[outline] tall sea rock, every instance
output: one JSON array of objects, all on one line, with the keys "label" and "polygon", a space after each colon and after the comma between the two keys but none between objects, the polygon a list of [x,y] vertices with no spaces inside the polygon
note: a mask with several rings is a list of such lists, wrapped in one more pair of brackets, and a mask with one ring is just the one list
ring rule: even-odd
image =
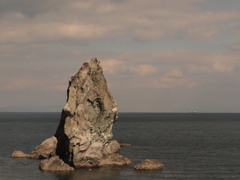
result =
[{"label": "tall sea rock", "polygon": [[77,167],[87,167],[111,165],[123,165],[131,163],[128,159],[118,154],[120,147],[117,141],[109,141],[112,137],[112,130],[113,124],[116,120],[118,111],[117,104],[108,90],[106,81],[104,77],[102,68],[99,61],[97,59],[93,59],[88,62],[84,63],[80,70],[70,79],[67,94],[67,103],[62,111],[61,119],[55,135],[57,142],[56,153],[63,161],[72,166]]},{"label": "tall sea rock", "polygon": [[119,154],[120,150],[120,145],[116,140],[112,140],[112,127],[118,116],[118,111],[117,104],[108,90],[107,85],[100,62],[95,58],[88,62],[84,63],[77,73],[71,78],[67,91],[67,102],[62,111],[61,119],[55,134],[51,137],[47,139],[34,149],[31,154],[26,154],[20,151],[14,151],[11,156],[14,158],[46,159],[40,162],[40,170],[57,171],[71,171],[75,168],[84,167],[93,167],[117,165],[120,166],[127,165],[131,163],[129,159]]}]

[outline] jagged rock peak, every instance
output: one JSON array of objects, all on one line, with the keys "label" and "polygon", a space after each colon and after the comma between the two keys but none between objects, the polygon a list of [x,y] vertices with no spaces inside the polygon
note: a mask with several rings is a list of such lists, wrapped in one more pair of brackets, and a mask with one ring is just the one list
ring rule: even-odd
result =
[{"label": "jagged rock peak", "polygon": [[[99,106],[100,110],[103,111],[105,110],[100,98],[103,97],[108,99],[102,99],[106,102],[108,101],[106,100],[111,100],[112,106],[113,107],[110,111],[117,112],[117,105],[108,91],[107,84],[103,74],[103,71],[99,61],[95,58],[88,61],[90,62],[85,62],[79,70],[75,75],[70,78],[67,96],[67,103],[64,108],[64,112],[68,112],[72,115],[73,115],[81,110],[81,106],[82,101],[86,100],[90,103],[94,103],[94,104]],[[111,105],[109,102],[104,105],[108,106]],[[91,97],[86,99],[86,98],[89,94]]]}]

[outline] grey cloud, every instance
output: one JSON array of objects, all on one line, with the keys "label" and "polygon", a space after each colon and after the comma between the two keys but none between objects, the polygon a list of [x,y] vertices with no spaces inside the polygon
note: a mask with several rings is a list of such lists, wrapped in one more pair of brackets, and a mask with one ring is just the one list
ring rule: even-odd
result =
[{"label": "grey cloud", "polygon": [[1,14],[10,13],[20,13],[25,15],[29,17],[33,17],[39,14],[49,11],[53,10],[64,2],[63,0],[1,0],[0,3],[0,12]]},{"label": "grey cloud", "polygon": [[126,0],[111,0],[111,2],[116,3],[122,3],[128,1]]},{"label": "grey cloud", "polygon": [[240,42],[236,43],[234,43],[230,45],[228,45],[228,47],[231,51],[236,52],[240,52]]},{"label": "grey cloud", "polygon": [[[95,0],[83,1],[77,1],[71,0],[67,1],[61,0],[4,0],[0,2],[0,13],[18,12],[32,18],[31,19],[23,17],[19,18],[2,17],[3,25],[0,27],[2,43],[21,43],[38,42],[57,43],[78,44],[79,40],[86,41],[116,38],[123,38],[128,39],[130,34],[132,41],[145,43],[145,42],[179,37],[193,39],[202,39],[206,40],[216,38],[219,36],[222,29],[218,24],[228,20],[240,18],[240,12],[235,11],[223,12],[203,13],[199,10],[193,14],[191,10],[197,7],[191,0],[178,0],[179,6],[171,1],[166,1],[162,0],[156,1],[152,0],[146,1],[121,1],[121,3],[115,0],[113,4],[106,0],[100,2]],[[209,23],[213,25],[209,29]]]}]

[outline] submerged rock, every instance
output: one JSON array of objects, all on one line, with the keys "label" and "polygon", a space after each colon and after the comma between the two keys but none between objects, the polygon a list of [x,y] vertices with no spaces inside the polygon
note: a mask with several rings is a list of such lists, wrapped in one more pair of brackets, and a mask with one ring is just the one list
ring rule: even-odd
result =
[{"label": "submerged rock", "polygon": [[156,170],[164,168],[164,166],[160,161],[153,159],[147,159],[143,161],[142,162],[134,166],[134,169],[137,170]]},{"label": "submerged rock", "polygon": [[74,169],[74,168],[70,166],[63,161],[57,156],[54,156],[49,159],[43,160],[41,161],[39,167],[41,170],[48,171],[65,171],[63,172],[69,171],[73,171]]}]

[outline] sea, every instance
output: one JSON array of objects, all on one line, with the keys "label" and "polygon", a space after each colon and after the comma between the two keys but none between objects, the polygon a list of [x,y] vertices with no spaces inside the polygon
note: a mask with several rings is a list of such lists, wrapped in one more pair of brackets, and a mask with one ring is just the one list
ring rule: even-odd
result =
[{"label": "sea", "polygon": [[[45,139],[50,137],[54,134],[60,119],[60,113],[19,113],[7,112],[5,113],[0,113],[0,180],[240,180],[240,114],[236,113],[119,113],[119,117],[113,128],[113,138],[123,143],[128,143],[133,146],[121,148],[121,154],[131,159],[132,165],[121,167],[84,168],[68,173],[44,172],[39,170],[39,160],[23,159],[16,159],[10,158],[11,153],[16,150],[20,150],[28,154]],[[147,171],[137,171],[133,169],[134,165],[145,159],[156,159],[161,161],[165,166],[163,170]]]}]

